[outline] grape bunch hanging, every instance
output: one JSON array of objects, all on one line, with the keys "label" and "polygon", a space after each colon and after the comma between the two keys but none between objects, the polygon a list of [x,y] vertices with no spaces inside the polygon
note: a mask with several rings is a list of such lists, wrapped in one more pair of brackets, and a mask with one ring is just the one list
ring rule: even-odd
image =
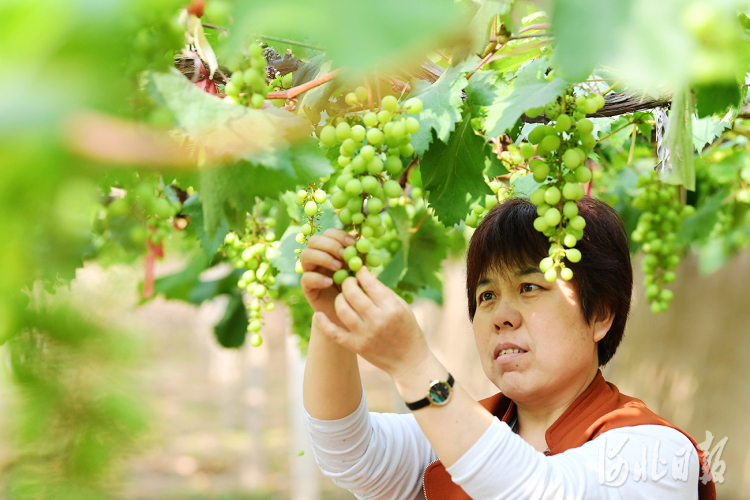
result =
[{"label": "grape bunch hanging", "polygon": [[245,269],[237,284],[240,289],[246,291],[248,296],[247,306],[248,314],[248,332],[251,332],[250,344],[255,347],[260,346],[262,342],[260,331],[263,325],[263,311],[271,311],[275,310],[275,303],[271,300],[278,297],[278,290],[273,288],[276,282],[277,269],[270,263],[277,253],[280,243],[276,238],[274,230],[276,222],[274,218],[269,216],[257,216],[246,219],[246,232],[241,236],[234,232],[230,232],[226,235],[223,247],[227,257],[231,260],[236,269]]},{"label": "grape bunch hanging", "polygon": [[[402,197],[402,186],[397,179],[414,158],[414,148],[411,143],[411,136],[420,129],[419,121],[413,116],[422,110],[422,102],[417,98],[411,98],[400,105],[397,98],[389,95],[382,98],[379,109],[369,110],[362,105],[369,97],[369,92],[363,86],[345,96],[345,102],[354,109],[343,116],[333,118],[318,133],[319,140],[326,147],[338,149],[339,156],[336,161],[337,175],[330,201],[345,229],[354,235],[355,243],[344,250],[344,259],[348,268],[337,271],[333,277],[335,283],[341,284],[347,276],[365,266],[376,268],[385,260],[377,250],[383,248],[387,251],[394,247],[394,231],[389,217],[380,215],[389,200]],[[315,200],[305,198],[305,211],[308,216],[317,214],[318,192],[309,191],[309,196],[315,196]],[[309,230],[303,225],[301,234],[314,229],[311,224]]]},{"label": "grape bunch hanging", "polygon": [[240,56],[230,61],[231,77],[224,90],[227,95],[224,101],[252,107],[258,109],[262,107],[269,90],[266,80],[266,68],[267,62],[263,55],[263,49],[257,44],[250,44],[247,56]]},{"label": "grape bunch hanging", "polygon": [[597,142],[593,134],[593,123],[585,116],[595,112],[606,104],[601,95],[575,97],[567,94],[545,106],[528,110],[525,114],[532,119],[544,113],[551,120],[548,124],[536,126],[528,135],[529,143],[520,144],[520,152],[528,164],[534,180],[542,184],[529,198],[537,207],[537,217],[534,222],[534,228],[549,238],[550,243],[549,256],[540,261],[540,267],[547,281],[552,282],[557,279],[559,269],[561,278],[571,280],[574,272],[566,266],[564,258],[571,263],[579,262],[582,256],[580,251],[574,247],[582,237],[586,222],[578,213],[577,201],[583,199],[585,192],[582,185],[590,181],[593,173],[584,165],[588,154]]},{"label": "grape bunch hanging", "polygon": [[663,288],[665,284],[673,282],[676,278],[675,270],[681,260],[679,254],[681,249],[676,242],[676,234],[680,231],[684,218],[692,214],[695,209],[689,205],[683,206],[680,200],[679,187],[662,183],[656,171],[639,177],[637,187],[642,189],[633,201],[633,206],[642,210],[636,228],[632,234],[632,240],[642,243],[642,249],[646,255],[642,261],[642,267],[646,289],[646,297],[654,314],[667,310],[674,295],[671,289]]}]

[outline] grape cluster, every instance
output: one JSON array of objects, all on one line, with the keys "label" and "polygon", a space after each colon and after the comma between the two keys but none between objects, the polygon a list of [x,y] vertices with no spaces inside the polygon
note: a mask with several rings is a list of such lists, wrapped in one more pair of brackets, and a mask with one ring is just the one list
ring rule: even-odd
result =
[{"label": "grape cluster", "polygon": [[633,201],[633,206],[642,210],[636,228],[632,234],[632,240],[642,243],[642,249],[646,255],[642,261],[642,267],[646,289],[646,297],[654,314],[667,310],[674,295],[671,290],[664,288],[665,284],[673,282],[676,278],[674,270],[680,263],[679,249],[676,243],[676,234],[680,230],[683,219],[693,213],[694,209],[691,205],[682,206],[678,187],[662,183],[655,171],[650,174],[639,176],[637,187],[642,189]]},{"label": "grape cluster", "polygon": [[[158,245],[171,234],[173,227],[173,218],[181,211],[181,204],[173,202],[159,193],[152,182],[143,181],[124,192],[124,196],[115,198],[105,206],[101,219],[103,223],[99,227],[102,232],[118,233],[117,239],[120,244],[128,246],[145,248],[145,243],[149,238],[154,245]],[[126,240],[122,239],[121,234],[127,234]]]},{"label": "grape cluster", "polygon": [[[310,237],[316,233],[320,228],[319,220],[321,215],[320,206],[327,201],[328,196],[326,192],[312,184],[308,190],[303,189],[299,190],[295,198],[295,203],[299,206],[303,207],[305,217],[300,227],[300,231],[296,236],[297,243],[301,245],[306,244]],[[297,260],[295,267],[296,273],[303,274],[301,262]],[[294,251],[298,256],[301,252],[301,248]]]},{"label": "grape cluster", "polygon": [[253,332],[249,343],[255,347],[260,346],[262,342],[260,331],[263,325],[262,312],[275,310],[275,303],[271,300],[278,297],[278,289],[272,288],[276,283],[277,270],[271,265],[270,260],[274,258],[280,245],[273,229],[276,223],[275,218],[257,216],[247,219],[247,231],[241,236],[234,232],[230,232],[226,235],[224,243],[224,250],[236,269],[246,269],[238,281],[238,287],[247,292],[249,299],[247,303],[249,314],[248,332]]},{"label": "grape cluster", "polygon": [[[274,91],[286,90],[292,87],[293,83],[293,76],[291,72],[283,76],[278,75],[269,83],[268,88],[269,92]],[[283,107],[286,103],[286,99],[272,99],[271,102],[275,107]]]},{"label": "grape cluster", "polygon": [[[364,110],[335,118],[318,131],[319,140],[325,146],[331,148],[338,146],[339,155],[336,164],[340,168],[330,202],[338,212],[338,218],[347,230],[355,233],[355,244],[345,249],[344,258],[349,268],[337,271],[332,278],[339,285],[352,272],[357,272],[364,264],[373,269],[383,264],[383,257],[376,250],[384,247],[382,240],[388,231],[381,213],[390,199],[401,198],[402,186],[397,180],[406,166],[414,159],[414,149],[411,143],[411,135],[419,130],[419,121],[411,115],[419,113],[423,103],[417,98],[408,99],[401,107],[396,97],[389,95],[383,98],[377,111]],[[350,106],[357,107],[368,98],[369,93],[363,86],[344,97]],[[421,191],[413,187],[412,198],[421,196]]]},{"label": "grape cluster", "polygon": [[263,49],[258,44],[251,44],[249,48],[249,57],[239,57],[230,61],[231,77],[224,90],[227,95],[224,101],[249,106],[257,109],[262,107],[269,90],[266,80],[266,60],[263,56]]},{"label": "grape cluster", "polygon": [[543,107],[527,110],[526,115],[533,118],[544,113],[551,120],[548,124],[535,127],[528,135],[529,143],[520,144],[520,155],[527,161],[534,180],[542,184],[529,198],[537,207],[538,216],[534,222],[534,228],[549,238],[550,244],[549,256],[540,261],[540,267],[547,281],[552,282],[557,279],[557,269],[563,279],[570,280],[573,276],[572,270],[565,265],[564,258],[573,264],[581,260],[581,252],[574,246],[582,238],[586,222],[578,213],[577,201],[582,199],[586,193],[581,185],[591,181],[592,173],[584,164],[590,150],[597,142],[593,134],[593,123],[584,116],[594,113],[606,103],[601,95],[579,96],[565,95]]}]

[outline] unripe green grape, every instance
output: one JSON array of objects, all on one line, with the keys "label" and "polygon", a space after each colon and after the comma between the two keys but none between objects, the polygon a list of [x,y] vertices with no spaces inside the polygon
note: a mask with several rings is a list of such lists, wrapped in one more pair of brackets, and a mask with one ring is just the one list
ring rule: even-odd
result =
[{"label": "unripe green grape", "polygon": [[315,201],[319,204],[325,203],[325,202],[327,198],[327,194],[324,190],[319,189],[315,191],[314,195]]},{"label": "unripe green grape", "polygon": [[368,239],[364,238],[360,238],[355,244],[356,248],[357,251],[363,254],[365,254],[369,252],[372,246],[370,241]]},{"label": "unripe green grape", "polygon": [[398,106],[398,101],[396,97],[390,95],[386,95],[381,101],[381,108],[386,110],[392,112],[396,110]]},{"label": "unripe green grape", "polygon": [[399,151],[402,157],[410,157],[414,155],[414,148],[411,144],[407,144],[399,147]]},{"label": "unripe green grape", "polygon": [[575,104],[577,108],[579,108],[585,112],[587,108],[587,99],[583,96],[578,96],[575,101]]},{"label": "unripe green grape", "polygon": [[486,195],[485,198],[485,210],[489,210],[493,208],[498,205],[499,202],[496,196],[492,195]]},{"label": "unripe green grape", "polygon": [[550,167],[546,163],[542,163],[537,165],[537,166],[533,171],[533,177],[536,182],[543,182],[548,176],[550,171]]},{"label": "unripe green grape", "polygon": [[383,203],[379,198],[375,198],[373,197],[368,200],[367,204],[367,208],[370,213],[374,213],[375,214],[379,213],[382,209],[383,207]]},{"label": "unripe green grape", "polygon": [[544,108],[542,107],[537,107],[526,110],[525,115],[530,118],[535,118],[539,116],[544,112]]},{"label": "unripe green grape", "polygon": [[374,252],[369,252],[366,257],[366,263],[368,267],[374,268],[380,266],[382,262],[382,258],[381,257],[378,253]]},{"label": "unripe green grape", "polygon": [[252,347],[257,347],[261,346],[263,341],[262,336],[258,333],[256,332],[251,336],[249,341]]},{"label": "unripe green grape", "polygon": [[404,107],[409,114],[418,114],[423,108],[423,104],[421,100],[417,98],[410,98],[404,103]]},{"label": "unripe green grape", "polygon": [[237,88],[241,88],[243,87],[245,82],[244,77],[244,72],[242,71],[236,71],[231,74],[230,84],[237,87]]},{"label": "unripe green grape", "polygon": [[476,228],[476,227],[478,223],[478,218],[476,214],[472,211],[466,218],[464,222],[469,227]]},{"label": "unripe green grape", "polygon": [[351,137],[351,126],[345,121],[338,124],[335,129],[336,133],[336,138],[340,141],[344,141]]},{"label": "unripe green grape", "polygon": [[564,185],[562,193],[564,198],[568,200],[577,200],[578,192],[578,185],[575,183],[568,182]]},{"label": "unripe green grape", "polygon": [[362,189],[362,183],[357,179],[353,179],[348,181],[345,187],[345,192],[352,196],[356,196],[359,195]]},{"label": "unripe green grape", "polygon": [[552,102],[545,105],[544,111],[545,109],[545,114],[551,119],[556,119],[560,112],[560,110],[559,106],[556,102]]},{"label": "unripe green grape", "polygon": [[548,270],[553,268],[554,264],[553,258],[547,257],[543,259],[542,259],[539,265],[540,269],[542,272],[546,272]]},{"label": "unripe green grape", "polygon": [[312,230],[312,227],[308,224],[303,224],[300,230],[302,234],[306,236],[311,234]]},{"label": "unripe green grape", "polygon": [[281,83],[284,88],[291,88],[291,87],[293,83],[293,77],[292,73],[288,73],[282,77]]},{"label": "unripe green grape", "polygon": [[569,219],[573,219],[577,216],[579,212],[578,207],[575,202],[571,201],[567,201],[564,206],[563,211],[564,216]]},{"label": "unripe green grape", "polygon": [[350,138],[346,138],[343,142],[340,148],[340,152],[342,156],[347,156],[351,157],[356,149],[357,145],[355,141]]},{"label": "unripe green grape", "polygon": [[363,262],[359,256],[354,256],[356,257],[351,258],[348,262],[349,269],[354,272],[356,272],[363,267]]},{"label": "unripe green grape", "polygon": [[350,156],[348,156],[340,155],[337,160],[338,165],[341,167],[345,167],[350,164],[352,160]]},{"label": "unripe green grape", "polygon": [[355,93],[347,93],[345,97],[345,101],[347,105],[352,106],[356,106],[359,102]]},{"label": "unripe green grape", "polygon": [[677,274],[672,271],[666,271],[662,276],[662,280],[666,283],[670,283],[675,281],[676,279],[676,275]]},{"label": "unripe green grape", "polygon": [[537,206],[537,215],[540,216],[544,216],[544,215],[550,208],[550,206],[545,203],[542,203]]},{"label": "unripe green grape", "polygon": [[533,192],[530,197],[530,200],[533,204],[538,206],[544,203],[545,198],[546,188],[543,186]]},{"label": "unripe green grape", "polygon": [[549,226],[557,226],[561,219],[561,214],[557,208],[551,207],[545,212],[544,216],[545,220]]},{"label": "unripe green grape", "polygon": [[535,229],[540,232],[543,232],[548,229],[549,226],[546,221],[544,217],[540,216],[535,219],[533,224]]},{"label": "unripe green grape", "polygon": [[363,126],[359,125],[355,125],[351,127],[351,137],[354,141],[358,142],[362,142],[366,135],[366,130]]},{"label": "unripe green grape", "polygon": [[373,175],[376,175],[382,172],[384,167],[384,164],[382,160],[378,155],[371,160],[367,164],[367,172]]},{"label": "unripe green grape", "polygon": [[357,248],[353,245],[346,247],[342,256],[344,260],[348,262],[350,260],[357,255]]},{"label": "unripe green grape", "polygon": [[378,117],[376,113],[372,112],[369,112],[364,115],[363,119],[363,123],[368,127],[373,127],[377,125],[378,121]]},{"label": "unripe green grape", "polygon": [[660,302],[656,301],[651,304],[650,308],[653,314],[657,314],[663,311],[662,306]]},{"label": "unripe green grape", "polygon": [[[383,186],[384,192],[389,198],[395,198],[401,196],[401,185],[397,181],[393,180],[387,180]],[[386,167],[388,163],[386,160]]]},{"label": "unripe green grape", "polygon": [[352,223],[356,225],[359,225],[363,223],[365,219],[365,215],[362,212],[358,211],[352,215]]},{"label": "unripe green grape", "polygon": [[529,159],[535,154],[535,149],[532,144],[525,143],[521,146],[520,151],[523,158],[528,160]]},{"label": "unripe green grape", "polygon": [[567,268],[562,269],[560,273],[561,276],[564,280],[569,281],[573,278],[573,271],[569,268],[565,267]]},{"label": "unripe green grape", "polygon": [[[260,310],[260,302],[256,297],[249,302],[248,306],[251,311],[256,311]],[[255,285],[254,283],[252,287],[254,290]]]},{"label": "unripe green grape", "polygon": [[539,144],[545,136],[545,130],[543,126],[537,126],[530,131],[528,135],[528,139],[531,144]]},{"label": "unripe green grape", "polygon": [[353,216],[362,209],[363,201],[361,197],[358,195],[350,198],[347,203],[347,208],[349,209]]},{"label": "unripe green grape", "polygon": [[406,133],[406,129],[404,123],[400,122],[388,122],[392,124],[390,128],[390,135],[394,136],[395,137],[400,137],[402,136]]},{"label": "unripe green grape", "polygon": [[265,286],[261,285],[257,285],[253,291],[253,295],[259,298],[261,298],[266,295],[267,290]]},{"label": "unripe green grape", "polygon": [[569,130],[571,126],[571,121],[570,117],[564,114],[560,114],[557,118],[555,125],[555,130],[558,132],[565,132]]},{"label": "unripe green grape", "polygon": [[311,216],[315,215],[316,214],[318,209],[317,204],[313,200],[306,202],[304,210],[306,215]]},{"label": "unripe green grape", "polygon": [[380,185],[379,181],[374,177],[369,175],[362,178],[361,183],[361,187],[366,193],[370,194],[374,194],[377,190]]},{"label": "unripe green grape", "polygon": [[591,134],[587,134],[582,136],[581,137],[581,141],[584,147],[588,149],[590,149],[594,147],[597,143],[597,141],[595,137]]},{"label": "unripe green grape", "polygon": [[561,195],[560,190],[554,186],[550,186],[545,192],[544,200],[547,204],[552,205],[556,205],[560,201]]},{"label": "unripe green grape", "polygon": [[365,162],[369,161],[374,158],[375,154],[375,148],[369,144],[364,146],[360,149],[360,155]]},{"label": "unripe green grape", "polygon": [[593,122],[587,118],[583,118],[576,123],[576,128],[580,135],[583,136],[593,133]]},{"label": "unripe green grape", "polygon": [[363,226],[361,230],[361,236],[365,238],[372,238],[375,234],[375,233],[374,229],[370,226]]},{"label": "unripe green grape", "polygon": [[349,174],[344,173],[337,178],[336,185],[340,189],[344,190],[348,182],[353,179],[353,176]]},{"label": "unripe green grape", "polygon": [[253,108],[258,109],[262,107],[265,100],[264,96],[260,94],[253,94],[250,100],[250,103]]},{"label": "unripe green grape", "polygon": [[339,219],[343,225],[348,225],[352,223],[352,214],[351,209],[350,211],[348,207],[344,207],[339,213],[338,215]]},{"label": "unripe green grape", "polygon": [[382,124],[389,123],[387,122],[391,121],[392,116],[390,112],[386,110],[381,110],[381,111],[377,113],[378,122]]},{"label": "unripe green grape", "polygon": [[591,170],[584,166],[581,166],[575,170],[575,174],[577,182],[585,184],[591,180],[592,175]]},{"label": "unripe green grape", "polygon": [[362,173],[366,170],[366,166],[368,161],[364,159],[361,155],[358,155],[352,159],[351,168],[351,172],[356,175],[358,175]]},{"label": "unripe green grape", "polygon": [[563,242],[563,244],[568,247],[573,247],[577,244],[577,240],[574,235],[570,234],[568,234],[564,237]]},{"label": "unripe green grape", "polygon": [[349,271],[348,271],[344,269],[340,269],[333,273],[333,280],[335,284],[341,285],[346,278],[349,277]]},{"label": "unripe green grape", "polygon": [[369,143],[375,146],[381,145],[384,140],[384,135],[382,131],[376,128],[372,128],[367,131],[366,136]]},{"label": "unripe green grape", "polygon": [[228,245],[232,245],[237,239],[237,234],[233,232],[229,232],[225,237],[224,242]]},{"label": "unripe green grape", "polygon": [[330,125],[327,125],[321,129],[319,137],[321,143],[328,147],[333,146],[336,142],[336,128]]},{"label": "unripe green grape", "polygon": [[556,135],[547,135],[542,140],[540,144],[545,149],[549,151],[553,151],[557,150],[560,146],[560,137]]},{"label": "unripe green grape", "polygon": [[248,331],[257,332],[261,330],[262,326],[262,325],[261,321],[256,319],[256,320],[251,321],[248,325]]},{"label": "unripe green grape", "polygon": [[569,248],[569,249],[565,251],[567,259],[572,263],[575,263],[580,262],[582,256],[580,250],[579,250],[575,248]]},{"label": "unripe green grape", "polygon": [[368,89],[362,86],[360,86],[356,88],[354,92],[357,98],[360,102],[365,102],[368,98],[369,94]]},{"label": "unripe green grape", "polygon": [[385,168],[390,175],[395,176],[399,175],[403,169],[403,165],[400,157],[396,156],[387,156],[385,164]]},{"label": "unripe green grape", "polygon": [[413,187],[411,192],[411,196],[413,199],[417,199],[421,198],[423,193],[421,188],[415,187]]},{"label": "unripe green grape", "polygon": [[483,213],[484,212],[484,208],[481,204],[477,204],[472,209],[475,214],[479,215]]},{"label": "unripe green grape", "polygon": [[418,120],[416,118],[412,117],[407,117],[405,121],[406,131],[411,134],[413,134],[417,133],[420,129],[420,124]]},{"label": "unripe green grape", "polygon": [[585,227],[586,225],[586,221],[582,216],[578,215],[576,216],[570,220],[570,226],[574,229],[582,231]]},{"label": "unripe green grape", "polygon": [[565,166],[570,169],[574,169],[580,165],[581,161],[579,154],[573,149],[568,149],[563,155],[562,159]]}]

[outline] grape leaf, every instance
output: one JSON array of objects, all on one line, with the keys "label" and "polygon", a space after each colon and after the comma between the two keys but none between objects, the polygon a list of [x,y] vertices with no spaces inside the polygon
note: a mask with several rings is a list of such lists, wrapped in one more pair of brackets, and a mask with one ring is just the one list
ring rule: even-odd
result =
[{"label": "grape leaf", "polygon": [[390,261],[378,275],[378,279],[386,285],[392,288],[396,286],[406,272],[407,258],[409,250],[410,233],[411,223],[405,208],[400,206],[393,206],[388,208],[388,213],[391,218],[395,230],[401,243],[401,247],[392,257]]},{"label": "grape leaf", "polygon": [[630,2],[626,0],[616,0],[605,2],[598,0],[569,0],[555,2],[551,20],[557,46],[555,51],[554,64],[555,70],[563,77],[571,81],[580,81],[586,79],[592,72],[595,66],[616,44],[620,30],[629,16]]},{"label": "grape leaf", "polygon": [[209,238],[213,238],[222,219],[230,220],[230,226],[239,230],[245,229],[238,223],[244,221],[245,213],[252,212],[256,202],[256,197],[269,198],[277,198],[286,191],[293,190],[299,185],[305,185],[312,182],[319,182],[319,178],[333,171],[332,166],[320,155],[320,150],[313,141],[307,141],[276,152],[273,156],[276,161],[273,167],[245,162],[220,168],[204,169],[201,173],[201,191],[203,200],[205,230]]},{"label": "grape leaf", "polygon": [[693,142],[695,149],[699,152],[701,152],[705,146],[714,142],[714,140],[720,136],[724,130],[731,128],[731,124],[722,120],[718,120],[709,116],[693,120],[692,127]]},{"label": "grape leaf", "polygon": [[713,82],[709,84],[694,85],[692,89],[695,95],[696,103],[695,107],[698,118],[704,118],[716,114],[724,114],[731,107],[737,107],[741,100],[740,87],[736,81],[732,82]]},{"label": "grape leaf", "polygon": [[248,320],[242,296],[238,288],[234,293],[231,294],[224,315],[218,324],[214,328],[215,335],[220,345],[227,348],[237,348],[243,346],[247,332]]},{"label": "grape leaf", "polygon": [[204,281],[200,279],[201,274],[208,268],[208,261],[202,256],[198,256],[188,263],[181,271],[154,280],[154,296],[162,295],[168,300],[181,300],[193,304],[198,305],[219,295],[233,293],[237,287],[237,283],[243,271],[234,269],[228,275],[215,280]]},{"label": "grape leaf", "polygon": [[452,57],[455,60],[460,60],[471,54],[478,53],[482,53],[489,42],[490,30],[490,24],[498,13],[501,17],[501,21],[508,27],[511,20],[509,15],[511,11],[512,0],[486,0],[480,3],[470,2],[466,2],[466,6],[473,9],[476,8],[474,14],[465,31],[465,35],[469,37],[469,41],[464,45],[460,45],[453,50]]},{"label": "grape leaf", "polygon": [[433,139],[433,130],[441,141],[446,142],[454,129],[455,123],[461,119],[462,91],[468,83],[464,76],[463,66],[452,66],[433,85],[416,82],[413,95],[423,101],[423,109],[418,116],[420,123],[420,130],[412,136],[412,144],[417,154],[421,157],[428,148]]},{"label": "grape leaf", "polygon": [[483,118],[486,114],[486,107],[490,106],[500,97],[508,84],[502,80],[502,76],[499,72],[481,70],[474,73],[468,81],[465,91],[467,95],[467,102],[473,118]]},{"label": "grape leaf", "polygon": [[226,219],[221,219],[213,236],[209,238],[204,225],[203,205],[197,193],[188,198],[183,205],[182,213],[190,217],[190,222],[189,227],[193,229],[208,259],[212,258],[222,244],[225,237],[229,230],[229,226]]},{"label": "grape leaf", "polygon": [[548,67],[548,60],[542,57],[530,62],[519,69],[515,77],[503,92],[501,99],[488,108],[485,123],[486,134],[490,137],[498,137],[514,126],[524,112],[530,108],[543,106],[562,94],[567,86],[567,82],[561,78],[555,77],[550,83],[545,79],[545,72]]},{"label": "grape leaf", "polygon": [[702,205],[690,216],[684,219],[681,230],[677,235],[676,242],[677,245],[686,245],[692,242],[704,240],[708,237],[718,220],[718,213],[722,206],[723,200],[728,194],[727,189],[721,189],[706,199]]},{"label": "grape leaf", "polygon": [[442,290],[441,263],[445,259],[450,241],[445,227],[436,221],[434,217],[422,210],[414,215],[413,222],[414,228],[419,224],[419,229],[411,235],[407,260],[407,270],[399,284],[400,288],[407,291],[416,292],[425,287],[429,287],[438,290]]},{"label": "grape leaf", "polygon": [[[334,79],[330,81],[304,92],[298,96],[298,108],[303,110],[308,109],[314,113],[318,113],[322,112],[336,88],[337,84]],[[301,64],[298,70],[293,73],[293,85],[297,86],[329,73],[333,70],[332,63],[325,60],[325,54],[320,54],[312,59],[307,63]]]},{"label": "grape leaf", "polygon": [[484,180],[485,161],[489,152],[489,147],[483,139],[475,133],[470,124],[471,118],[468,113],[458,125],[446,144],[436,139],[420,161],[424,189],[429,192],[428,200],[438,219],[446,226],[452,226],[467,216],[470,206],[485,195],[492,193]]}]

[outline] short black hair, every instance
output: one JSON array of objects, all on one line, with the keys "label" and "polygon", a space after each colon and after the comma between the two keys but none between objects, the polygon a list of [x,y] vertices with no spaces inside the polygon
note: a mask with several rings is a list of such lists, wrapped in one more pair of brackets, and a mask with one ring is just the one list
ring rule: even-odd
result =
[{"label": "short black hair", "polygon": [[[588,323],[611,312],[615,317],[607,334],[598,344],[599,366],[605,366],[613,356],[622,340],[631,304],[633,276],[628,242],[623,223],[616,211],[605,203],[587,196],[577,202],[579,213],[586,221],[583,238],[575,245],[583,255],[579,263],[565,263],[574,273],[572,282],[578,291],[585,319]],[[468,248],[466,282],[469,317],[473,321],[477,306],[476,291],[478,281],[490,270],[506,271],[538,266],[539,262],[548,255],[550,245],[548,238],[534,228],[533,223],[537,215],[537,207],[526,198],[512,198],[490,210],[473,234]]]}]

